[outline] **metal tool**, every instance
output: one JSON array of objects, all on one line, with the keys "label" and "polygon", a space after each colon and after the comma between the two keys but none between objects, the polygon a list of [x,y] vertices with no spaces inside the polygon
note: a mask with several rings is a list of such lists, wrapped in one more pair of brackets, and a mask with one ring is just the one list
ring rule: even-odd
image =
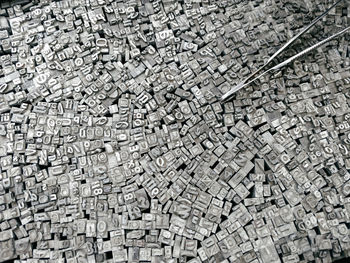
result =
[{"label": "metal tool", "polygon": [[[277,70],[288,64],[298,58],[315,49],[329,41],[343,34],[348,31],[350,27],[348,27],[337,33],[321,41],[290,58],[258,75],[262,70],[266,68],[274,59],[284,51],[300,37],[305,33],[332,10],[336,6],[344,0],[339,0],[330,7],[322,14],[318,17],[310,24],[302,30],[295,36],[291,39],[273,55],[270,57],[266,63],[253,73],[250,75],[236,86],[222,96],[220,100],[225,101],[231,97],[234,93],[243,88],[249,85],[258,79],[262,76],[272,71]],[[257,75],[259,76],[255,77]]]}]

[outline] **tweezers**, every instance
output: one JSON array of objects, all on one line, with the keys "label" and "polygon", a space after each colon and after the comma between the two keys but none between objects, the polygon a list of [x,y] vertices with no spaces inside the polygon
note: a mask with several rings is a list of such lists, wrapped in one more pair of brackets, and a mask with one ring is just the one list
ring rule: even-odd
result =
[{"label": "tweezers", "polygon": [[327,42],[343,34],[350,29],[350,26],[323,40],[310,47],[295,55],[275,66],[265,71],[259,75],[258,74],[264,69],[278,56],[306,32],[325,16],[337,5],[344,0],[339,0],[330,7],[322,14],[314,20],[307,26],[303,29],[295,36],[291,39],[275,53],[270,57],[266,63],[253,73],[250,75],[236,86],[230,90],[221,97],[221,101],[225,101],[231,97],[234,93],[243,88],[249,85],[264,75],[272,71],[278,70],[296,59],[317,48],[321,46]]}]

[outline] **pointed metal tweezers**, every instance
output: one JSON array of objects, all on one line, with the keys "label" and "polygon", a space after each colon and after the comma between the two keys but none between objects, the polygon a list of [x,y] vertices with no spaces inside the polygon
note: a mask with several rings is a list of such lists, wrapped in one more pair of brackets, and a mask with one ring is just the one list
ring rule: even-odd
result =
[{"label": "pointed metal tweezers", "polygon": [[[337,5],[344,0],[339,0],[330,7],[322,14],[318,17],[309,25],[302,30],[295,36],[291,39],[273,55],[269,58],[267,62],[256,71],[249,76],[241,82],[236,86],[222,96],[220,100],[225,101],[229,98],[236,92],[241,89],[249,85],[258,79],[262,76],[272,71],[279,69],[298,58],[315,49],[329,41],[343,34],[350,29],[350,26],[341,31],[325,39],[306,49],[294,56],[271,68],[259,75],[258,75],[261,71],[265,68],[279,55],[299,38],[325,16]],[[259,76],[255,77],[257,75]]]}]

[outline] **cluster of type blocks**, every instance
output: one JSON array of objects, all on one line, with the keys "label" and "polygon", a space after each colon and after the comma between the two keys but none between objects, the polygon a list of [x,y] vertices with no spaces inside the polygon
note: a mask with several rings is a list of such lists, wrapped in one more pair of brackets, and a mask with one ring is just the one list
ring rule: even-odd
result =
[{"label": "cluster of type blocks", "polygon": [[[0,3],[0,262],[41,263],[150,262],[154,263],[245,262],[249,263],[310,262],[324,263],[350,257],[350,62],[349,33],[332,41],[275,74],[265,76],[223,103],[220,97],[256,69],[283,44],[331,4],[329,0],[222,0],[218,1],[204,0],[91,0],[41,1],[17,0]],[[285,55],[294,54],[317,39],[350,24],[349,2],[345,1],[297,43]]]}]

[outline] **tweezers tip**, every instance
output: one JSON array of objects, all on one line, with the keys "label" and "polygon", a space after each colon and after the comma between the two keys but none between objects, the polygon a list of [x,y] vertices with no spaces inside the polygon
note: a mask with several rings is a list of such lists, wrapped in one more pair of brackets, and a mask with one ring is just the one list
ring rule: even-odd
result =
[{"label": "tweezers tip", "polygon": [[224,94],[222,95],[221,100],[221,101],[225,101],[229,98],[235,93],[243,87],[245,83],[243,82],[240,83],[230,90]]},{"label": "tweezers tip", "polygon": [[222,95],[220,99],[220,100],[224,102],[227,98],[227,94],[226,93]]},{"label": "tweezers tip", "polygon": [[221,97],[221,101],[225,102],[234,92],[228,91],[228,92],[222,95]]}]

